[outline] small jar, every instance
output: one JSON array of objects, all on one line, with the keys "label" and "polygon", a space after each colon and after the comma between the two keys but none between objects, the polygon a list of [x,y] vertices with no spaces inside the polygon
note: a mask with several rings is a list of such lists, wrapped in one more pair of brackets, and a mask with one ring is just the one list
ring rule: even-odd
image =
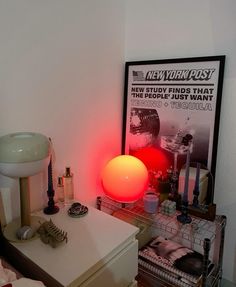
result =
[{"label": "small jar", "polygon": [[157,213],[158,209],[159,202],[159,198],[156,192],[151,191],[147,191],[144,195],[143,200],[144,204],[144,208],[145,212],[150,213],[152,214]]}]

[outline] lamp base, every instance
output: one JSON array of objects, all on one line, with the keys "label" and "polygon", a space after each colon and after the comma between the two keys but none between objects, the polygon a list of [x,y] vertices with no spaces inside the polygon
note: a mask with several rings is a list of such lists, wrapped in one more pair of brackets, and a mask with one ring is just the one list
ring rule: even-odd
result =
[{"label": "lamp base", "polygon": [[21,219],[19,218],[16,219],[11,222],[4,227],[3,232],[4,237],[11,242],[27,242],[31,240],[33,240],[39,237],[39,236],[37,233],[37,231],[41,223],[42,223],[46,220],[44,218],[37,216],[30,216],[31,223],[30,227],[33,229],[34,233],[33,237],[30,237],[32,238],[26,240],[22,240],[18,239],[17,234],[16,236],[17,231],[21,226]]},{"label": "lamp base", "polygon": [[48,215],[54,214],[58,212],[59,211],[59,207],[55,205],[53,206],[48,206],[44,208],[44,213]]},{"label": "lamp base", "polygon": [[181,223],[184,224],[188,224],[192,222],[192,218],[186,214],[181,214],[177,216],[177,220]]}]

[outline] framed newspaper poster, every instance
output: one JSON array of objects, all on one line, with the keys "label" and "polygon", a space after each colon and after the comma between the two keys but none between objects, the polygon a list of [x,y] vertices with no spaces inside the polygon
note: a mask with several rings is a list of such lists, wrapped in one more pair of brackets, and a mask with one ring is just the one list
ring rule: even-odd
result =
[{"label": "framed newspaper poster", "polygon": [[[176,174],[179,173],[186,160],[186,148],[191,141],[191,162],[196,162],[208,168],[214,177],[215,173],[218,135],[224,70],[225,56],[209,56],[205,57],[170,59],[154,60],[146,61],[126,62],[125,73],[124,102],[122,153],[129,154],[142,158],[148,158],[148,168],[157,173],[163,173],[170,167],[174,169]],[[144,153],[148,150],[147,154]]]}]

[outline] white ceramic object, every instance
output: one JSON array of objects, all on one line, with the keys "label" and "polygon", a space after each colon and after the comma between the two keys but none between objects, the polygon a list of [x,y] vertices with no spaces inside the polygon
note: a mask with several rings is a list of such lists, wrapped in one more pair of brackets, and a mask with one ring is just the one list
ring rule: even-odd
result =
[{"label": "white ceramic object", "polygon": [[0,137],[0,173],[6,176],[11,177],[28,177],[36,174],[42,171],[48,167],[49,162],[50,158],[51,146],[49,139],[45,136],[41,134],[37,133],[27,132],[18,132]]}]

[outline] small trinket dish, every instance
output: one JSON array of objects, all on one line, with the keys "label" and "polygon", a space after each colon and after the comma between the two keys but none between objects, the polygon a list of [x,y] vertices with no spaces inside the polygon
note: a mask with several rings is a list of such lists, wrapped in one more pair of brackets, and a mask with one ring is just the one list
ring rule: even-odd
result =
[{"label": "small trinket dish", "polygon": [[68,215],[72,217],[81,217],[87,214],[88,212],[88,207],[78,202],[76,202],[71,205],[71,206],[68,210]]}]

